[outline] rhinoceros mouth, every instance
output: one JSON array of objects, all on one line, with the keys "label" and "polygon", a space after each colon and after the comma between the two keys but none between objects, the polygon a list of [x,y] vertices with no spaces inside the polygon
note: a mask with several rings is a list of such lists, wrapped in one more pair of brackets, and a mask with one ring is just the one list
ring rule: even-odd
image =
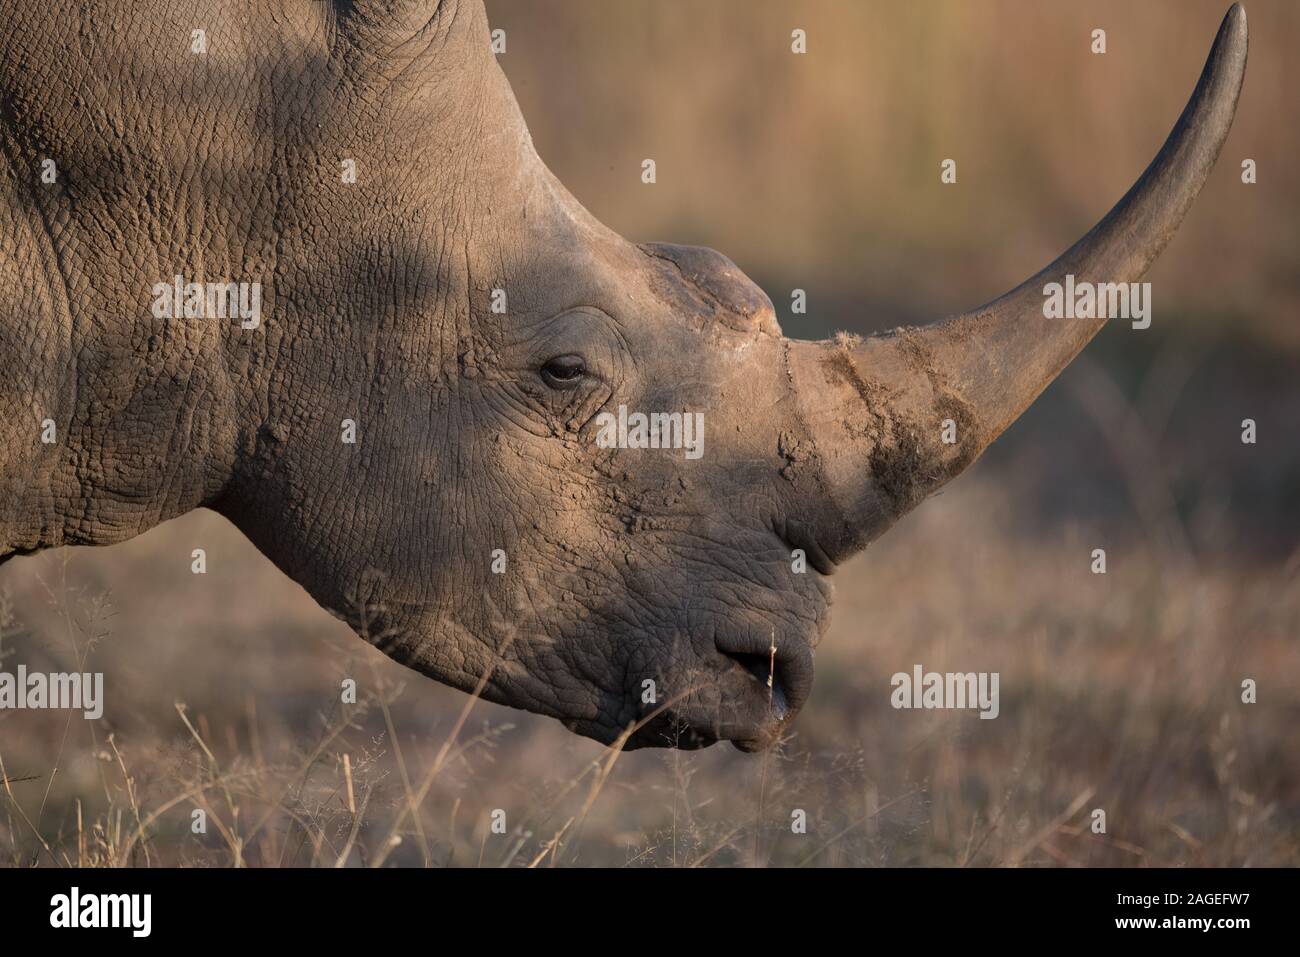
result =
[{"label": "rhinoceros mouth", "polygon": [[625,748],[670,747],[689,750],[703,748],[725,740],[744,752],[762,751],[776,744],[810,693],[812,680],[812,650],[801,638],[770,644],[766,650],[743,650],[757,647],[758,642],[750,642],[734,637],[724,648],[724,639],[719,638],[714,672],[681,697],[650,715],[629,736]]},{"label": "rhinoceros mouth", "polygon": [[805,635],[789,630],[738,627],[733,630],[720,627],[713,636],[714,655],[690,691],[655,715],[631,737],[628,747],[665,746],[690,749],[701,748],[725,740],[744,752],[762,751],[774,745],[810,695],[813,676],[813,648]]}]

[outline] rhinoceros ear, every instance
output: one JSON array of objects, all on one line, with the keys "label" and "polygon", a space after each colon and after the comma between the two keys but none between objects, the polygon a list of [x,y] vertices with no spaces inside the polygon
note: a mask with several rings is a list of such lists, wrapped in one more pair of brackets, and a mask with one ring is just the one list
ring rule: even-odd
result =
[{"label": "rhinoceros ear", "polygon": [[442,15],[455,15],[458,7],[482,6],[480,0],[327,0],[340,18],[369,22],[381,27],[390,24],[415,29],[419,28]]},{"label": "rhinoceros ear", "polygon": [[325,0],[330,6],[332,22],[338,34],[367,56],[377,59],[399,61],[405,64],[424,58],[431,60],[446,56],[449,49],[465,50],[473,39],[482,39],[482,53],[487,53],[486,13],[481,0]]},{"label": "rhinoceros ear", "polygon": [[645,243],[639,247],[645,254],[672,265],[656,289],[673,307],[675,313],[704,325],[720,322],[737,331],[762,333],[780,337],[781,332],[771,300],[727,257],[709,248],[661,243]]}]

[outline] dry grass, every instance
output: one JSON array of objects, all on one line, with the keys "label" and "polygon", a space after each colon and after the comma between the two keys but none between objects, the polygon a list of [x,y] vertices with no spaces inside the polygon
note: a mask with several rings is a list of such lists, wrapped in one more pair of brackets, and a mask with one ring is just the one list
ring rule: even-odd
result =
[{"label": "dry grass", "polygon": [[[1089,573],[1090,534],[1067,527],[1036,542],[1015,536],[1006,489],[963,480],[844,570],[833,629],[822,649],[814,698],[778,751],[752,758],[720,747],[699,753],[612,752],[570,735],[552,722],[476,701],[406,673],[346,634],[211,515],[197,514],[114,550],[45,555],[10,565],[2,647],[8,658],[105,670],[108,707],[102,724],[54,711],[0,714],[0,754],[7,779],[0,802],[0,852],[9,864],[273,866],[418,865],[1009,865],[1294,864],[1300,860],[1297,629],[1300,619],[1300,558],[1265,568],[1177,566],[1139,545],[1110,546],[1110,573]],[[893,711],[888,676],[915,663],[937,670],[1000,671],[1001,716],[984,722],[973,713]],[[197,540],[209,543],[210,576],[190,576],[187,550]],[[342,678],[355,677],[362,693],[354,706],[339,701]],[[1237,700],[1243,676],[1260,682],[1258,705]],[[1107,811],[1108,834],[1090,833],[1089,812]],[[189,830],[195,809],[207,813],[207,834]],[[807,834],[791,833],[791,814],[806,811]],[[494,809],[505,811],[505,834],[488,828]]]}]

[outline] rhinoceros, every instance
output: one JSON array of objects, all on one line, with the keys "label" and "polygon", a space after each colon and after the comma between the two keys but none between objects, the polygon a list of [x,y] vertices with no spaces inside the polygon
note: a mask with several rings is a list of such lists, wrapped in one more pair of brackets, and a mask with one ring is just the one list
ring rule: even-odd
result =
[{"label": "rhinoceros", "polygon": [[724,739],[749,752],[776,741],[812,691],[814,649],[827,624],[831,572],[978,457],[1104,325],[1104,318],[1051,318],[1043,308],[1049,284],[1136,282],[1169,240],[1212,169],[1232,122],[1247,59],[1247,18],[1239,5],[1228,11],[1186,110],[1139,181],[1087,235],[1031,279],[981,308],[922,327],[812,342],[784,337],[770,299],[728,258],[710,249],[624,239],[591,216],[541,162],[495,53],[482,0],[229,0],[202,5],[173,0],[0,0],[0,557],[56,546],[117,543],[200,506],[220,512],[317,601],[398,662],[453,687],[553,718],[604,745],[702,747]]}]

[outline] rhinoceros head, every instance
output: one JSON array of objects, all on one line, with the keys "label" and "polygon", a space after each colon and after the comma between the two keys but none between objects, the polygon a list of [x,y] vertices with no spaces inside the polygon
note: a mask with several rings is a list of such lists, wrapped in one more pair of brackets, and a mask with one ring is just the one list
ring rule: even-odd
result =
[{"label": "rhinoceros head", "polygon": [[[479,0],[297,0],[221,5],[201,23],[166,2],[136,4],[125,34],[103,20],[6,1],[0,7],[8,162],[15,171],[56,155],[65,176],[56,189],[9,205],[58,255],[29,257],[64,280],[36,304],[66,323],[76,362],[37,392],[59,409],[73,468],[27,463],[77,507],[32,521],[11,517],[9,549],[120,538],[200,504],[219,509],[311,595],[396,659],[429,676],[490,699],[559,718],[578,733],[628,746],[768,745],[811,693],[814,647],[827,622],[830,572],[978,456],[1097,332],[1103,321],[1045,319],[1042,287],[1064,277],[1114,283],[1137,280],[1171,236],[1211,169],[1231,122],[1245,64],[1245,14],[1230,10],[1188,107],[1150,169],[1090,234],[1025,284],[986,306],[928,327],[815,343],[784,338],[769,300],[731,261],[709,249],[629,242],[597,222],[542,165],[493,51]],[[154,307],[178,275],[177,305],[194,279],[261,283],[260,313],[253,323],[170,316]],[[30,70],[40,48],[82,51],[92,62],[69,71]],[[205,54],[188,45],[194,28],[205,30]],[[11,361],[32,359],[10,342]]]}]

